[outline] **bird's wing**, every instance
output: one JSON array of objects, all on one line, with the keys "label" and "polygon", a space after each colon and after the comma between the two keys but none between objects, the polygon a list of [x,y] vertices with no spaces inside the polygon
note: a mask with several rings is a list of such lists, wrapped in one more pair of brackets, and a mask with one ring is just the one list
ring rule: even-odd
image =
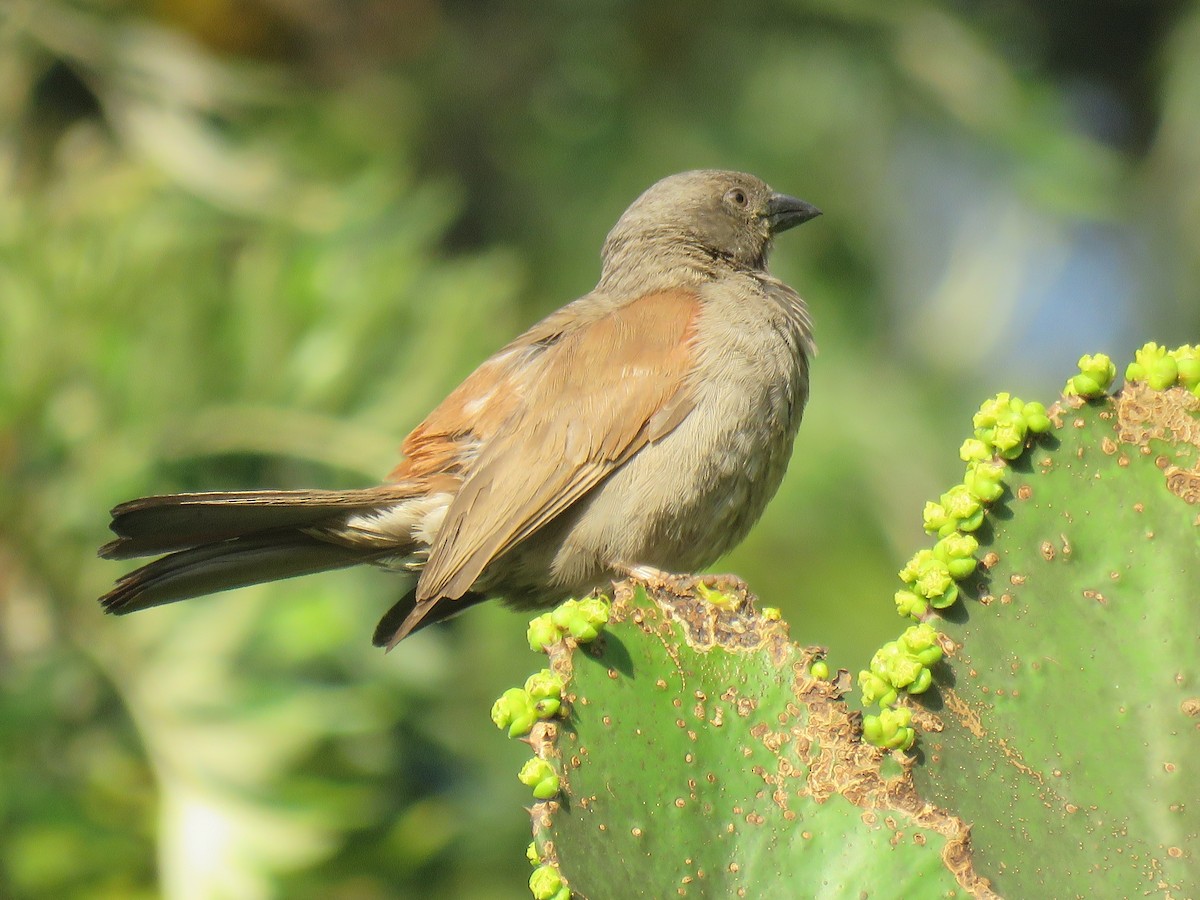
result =
[{"label": "bird's wing", "polygon": [[[489,563],[547,524],[644,446],[673,430],[694,407],[689,377],[694,368],[694,336],[700,301],[696,294],[687,290],[651,293],[627,304],[592,315],[577,308],[553,315],[483,365],[412,434],[404,447],[412,466],[420,469],[451,452],[445,445],[451,440],[463,462],[462,482],[434,544],[417,588],[418,606],[464,595]],[[411,476],[411,468],[405,464],[394,475]]]}]

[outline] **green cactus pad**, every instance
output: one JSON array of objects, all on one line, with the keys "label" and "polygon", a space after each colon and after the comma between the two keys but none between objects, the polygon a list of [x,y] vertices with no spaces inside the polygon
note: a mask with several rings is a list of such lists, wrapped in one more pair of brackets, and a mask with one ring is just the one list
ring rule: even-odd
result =
[{"label": "green cactus pad", "polygon": [[532,807],[535,855],[544,868],[542,891],[557,898],[651,896],[1200,897],[1200,397],[1200,350],[1180,348],[1173,386],[1165,376],[1129,383],[1114,398],[1102,394],[1115,369],[1108,357],[1086,357],[1066,399],[1047,410],[1036,404],[984,405],[1006,429],[1021,415],[1026,433],[1019,446],[988,432],[963,446],[968,479],[925,507],[925,525],[938,543],[917,553],[902,570],[896,608],[921,622],[884,646],[860,676],[864,698],[883,707],[863,719],[846,705],[849,673],[830,673],[821,650],[792,644],[776,611],[756,613],[743,585],[712,590],[688,578],[665,578],[648,589],[619,586],[609,620],[581,630],[549,623],[550,672],[564,683],[558,717],[536,721],[528,739],[539,761],[543,800]]},{"label": "green cactus pad", "polygon": [[698,897],[877,896],[991,896],[972,868],[967,829],[962,821],[922,802],[913,791],[909,764],[861,741],[859,718],[842,701],[850,680],[843,671],[832,682],[810,674],[821,650],[791,644],[783,622],[757,614],[743,586],[730,604],[710,605],[691,579],[668,579],[650,591],[619,586],[608,626],[593,644],[580,648],[568,640],[549,648],[552,669],[564,678],[566,719],[538,722],[530,736],[535,752],[560,772],[560,794],[532,808],[535,839],[541,858],[554,865],[577,897],[694,896]]},{"label": "green cactus pad", "polygon": [[1006,491],[976,533],[982,567],[961,584],[961,600],[934,623],[952,647],[929,692],[913,699],[921,760],[913,775],[920,794],[971,823],[976,866],[1005,897],[1200,897],[1200,402],[1182,386],[1159,392],[1144,384],[1128,384],[1118,396],[1087,402],[1075,396],[1051,411],[1054,427],[1005,474]]}]

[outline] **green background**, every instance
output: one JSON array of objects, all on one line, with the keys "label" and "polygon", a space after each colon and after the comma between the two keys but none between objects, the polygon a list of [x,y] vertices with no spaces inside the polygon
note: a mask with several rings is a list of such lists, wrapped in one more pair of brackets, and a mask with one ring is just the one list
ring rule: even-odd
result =
[{"label": "green background", "polygon": [[602,237],[636,193],[666,173],[705,165],[746,169],[824,209],[824,217],[780,239],[772,269],[807,297],[818,327],[812,398],[788,478],[757,529],[718,569],[736,571],[792,622],[794,638],[831,646],[831,664],[857,670],[900,625],[890,609],[896,569],[923,540],[919,509],[962,474],[956,451],[979,399],[1000,389],[1051,401],[1081,353],[1104,350],[1123,360],[1148,339],[1174,345],[1200,336],[1200,10],[1187,2],[827,2],[724,4],[614,0],[531,4],[363,0],[3,0],[0,24],[0,897],[345,898],[526,896],[527,792],[514,778],[526,750],[493,730],[490,702],[534,668],[521,617],[490,607],[421,634],[387,657],[368,646],[372,627],[396,590],[383,572],[344,572],[242,591],[114,621],[93,603],[123,567],[96,559],[111,505],[137,495],[192,489],[366,485],[390,469],[403,434],[489,352],[595,282]]}]

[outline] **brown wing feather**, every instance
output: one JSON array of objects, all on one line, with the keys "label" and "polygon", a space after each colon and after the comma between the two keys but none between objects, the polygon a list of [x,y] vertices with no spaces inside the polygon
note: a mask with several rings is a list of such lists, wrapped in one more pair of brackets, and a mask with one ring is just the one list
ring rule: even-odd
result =
[{"label": "brown wing feather", "polygon": [[[489,563],[559,515],[645,444],[675,427],[692,408],[687,379],[693,367],[692,337],[700,301],[693,292],[675,291],[647,295],[569,331],[561,330],[550,339],[536,329],[489,361],[496,369],[478,371],[410,437],[409,451],[420,460],[426,438],[457,435],[480,449],[449,511],[418,584],[417,604],[464,595]],[[479,414],[470,432],[454,432],[473,404]],[[539,330],[553,332],[555,316]]]}]

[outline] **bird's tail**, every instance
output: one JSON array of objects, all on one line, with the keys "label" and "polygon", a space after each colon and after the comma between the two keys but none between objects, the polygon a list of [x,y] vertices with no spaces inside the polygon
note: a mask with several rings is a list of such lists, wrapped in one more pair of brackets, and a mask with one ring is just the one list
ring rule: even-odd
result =
[{"label": "bird's tail", "polygon": [[100,601],[108,613],[122,614],[219,591],[405,555],[417,548],[400,540],[337,540],[338,528],[353,516],[390,509],[417,495],[411,485],[396,484],[351,491],[268,491],[197,493],[142,498],[119,505],[112,512],[111,528],[118,537],[99,550],[101,557],[119,559],[166,554],[122,577]]}]

